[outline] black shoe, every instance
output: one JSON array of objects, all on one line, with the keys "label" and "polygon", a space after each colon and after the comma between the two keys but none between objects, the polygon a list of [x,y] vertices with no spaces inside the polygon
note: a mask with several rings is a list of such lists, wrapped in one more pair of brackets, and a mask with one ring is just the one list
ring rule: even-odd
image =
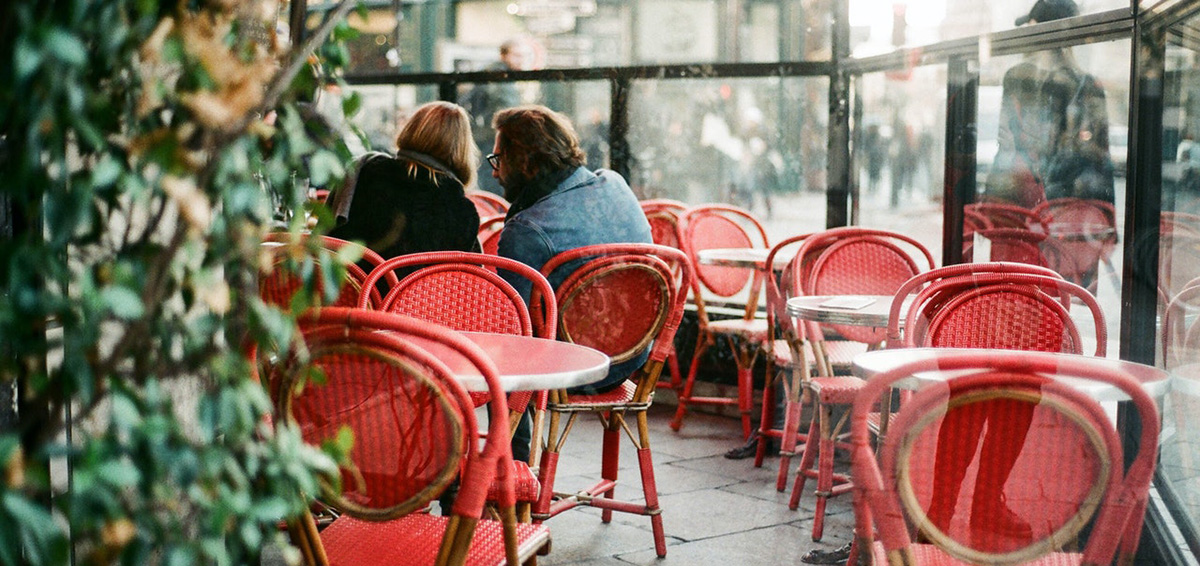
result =
[{"label": "black shoe", "polygon": [[815,549],[810,551],[801,557],[801,561],[808,564],[843,564],[847,562],[851,551],[852,542],[849,542],[842,546],[832,550]]},{"label": "black shoe", "polygon": [[[757,451],[758,443],[762,439],[756,430],[742,446],[727,451],[724,455],[725,459],[739,460],[754,457]],[[766,455],[778,455],[779,449],[776,443],[768,441]]]}]

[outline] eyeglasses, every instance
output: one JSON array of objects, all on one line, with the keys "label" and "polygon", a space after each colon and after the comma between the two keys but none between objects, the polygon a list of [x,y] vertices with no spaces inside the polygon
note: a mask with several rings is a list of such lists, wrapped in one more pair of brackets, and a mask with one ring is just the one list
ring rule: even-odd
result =
[{"label": "eyeglasses", "polygon": [[502,154],[498,153],[492,153],[485,156],[485,158],[493,170],[498,170],[500,165],[500,161],[499,159]]}]

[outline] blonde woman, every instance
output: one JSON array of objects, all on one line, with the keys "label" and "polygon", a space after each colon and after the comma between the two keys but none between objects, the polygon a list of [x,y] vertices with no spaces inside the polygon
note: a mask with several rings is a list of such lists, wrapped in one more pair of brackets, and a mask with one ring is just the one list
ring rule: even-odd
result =
[{"label": "blonde woman", "polygon": [[358,241],[387,258],[415,252],[447,250],[478,251],[477,233],[479,220],[475,207],[465,196],[465,189],[473,185],[480,154],[472,138],[469,116],[461,106],[447,102],[431,102],[417,108],[404,124],[396,140],[398,150],[394,156],[381,153],[367,154],[358,160],[356,172],[347,179],[345,185],[331,194],[326,202],[337,217],[337,225],[328,235],[342,239]]}]

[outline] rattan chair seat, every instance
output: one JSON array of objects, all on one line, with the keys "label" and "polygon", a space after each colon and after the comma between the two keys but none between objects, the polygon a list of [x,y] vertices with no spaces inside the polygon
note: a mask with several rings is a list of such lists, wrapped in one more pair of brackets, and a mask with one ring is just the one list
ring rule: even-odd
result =
[{"label": "rattan chair seat", "polygon": [[[369,522],[344,515],[320,532],[320,538],[332,566],[415,566],[435,564],[441,537],[450,518],[425,514],[414,514],[384,523]],[[472,566],[500,566],[505,564],[505,557],[501,522],[482,519],[477,525],[465,563]],[[516,525],[518,544],[518,555],[523,562],[532,557],[549,539],[549,530],[545,525],[522,523]]]}]

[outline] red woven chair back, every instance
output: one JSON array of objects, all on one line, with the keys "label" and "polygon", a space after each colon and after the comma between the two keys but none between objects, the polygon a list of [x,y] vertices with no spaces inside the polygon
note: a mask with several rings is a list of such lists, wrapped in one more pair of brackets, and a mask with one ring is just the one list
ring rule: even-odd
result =
[{"label": "red woven chair back", "polygon": [[559,338],[595,348],[609,355],[614,363],[624,362],[650,347],[650,360],[660,366],[672,349],[674,336],[680,322],[691,274],[688,258],[679,250],[655,244],[601,244],[571,250],[551,258],[543,268],[543,273],[551,273],[562,265],[586,258],[586,262],[570,274],[558,288]]},{"label": "red woven chair back", "polygon": [[679,215],[682,211],[667,207],[651,208],[647,209],[643,202],[643,210],[651,229],[652,238],[654,243],[678,249],[682,249],[679,232]]},{"label": "red woven chair back", "polygon": [[[367,284],[371,285],[386,273],[417,268],[389,291],[380,304],[379,310],[401,314],[437,323],[457,331],[489,332],[530,336],[552,339],[556,336],[557,311],[550,285],[539,272],[517,261],[493,255],[462,252],[428,252],[403,256],[388,260],[368,276]],[[498,269],[517,274],[528,279],[541,296],[550,297],[549,305],[537,309],[538,317],[531,318],[529,309],[520,294],[497,273]],[[530,398],[529,392],[521,392],[510,398],[510,405],[521,411]],[[478,406],[489,399],[485,394],[473,392],[472,398]],[[359,308],[368,308],[368,297],[360,295],[358,304]]]},{"label": "red woven chair back", "polygon": [[[907,236],[892,232],[852,227],[831,229],[808,238],[797,252],[797,261],[793,265],[793,275],[800,283],[801,290],[807,295],[830,295],[851,294],[892,296],[906,282],[918,273],[932,269],[934,262],[931,254],[922,244]],[[882,343],[886,337],[886,329],[839,325],[828,325],[845,339],[870,344]],[[810,339],[820,339],[821,332],[811,325]]]},{"label": "red woven chair back", "polygon": [[732,206],[709,204],[689,208],[680,217],[682,246],[696,270],[694,289],[697,293],[702,289],[718,297],[728,298],[744,290],[753,279],[754,270],[732,267],[701,265],[698,260],[698,254],[701,250],[717,248],[754,248],[765,249],[770,246],[763,226],[750,212]]},{"label": "red woven chair back", "polygon": [[[1059,551],[1073,551],[1081,533],[1090,525],[1082,564],[1109,564],[1118,551],[1129,559],[1136,548],[1157,447],[1158,419],[1154,403],[1133,376],[1115,366],[1083,363],[1088,359],[1069,356],[1021,357],[948,350],[937,358],[909,364],[873,376],[856,399],[852,412],[852,456],[859,533],[875,533],[886,552],[903,554],[909,563],[924,563],[946,554],[966,564],[1025,564]],[[1061,372],[1079,378],[1113,385],[1130,396],[1142,422],[1148,422],[1133,465],[1124,474],[1122,444],[1102,405],[1074,386],[1047,377]],[[909,399],[893,419],[877,458],[869,438],[869,415],[874,401],[899,379],[942,373],[947,381],[924,386]],[[1029,428],[1026,434],[1001,439],[1006,445],[979,453],[980,431],[984,425],[1004,430]],[[927,544],[913,545],[911,527],[919,531]],[[1022,533],[1012,527],[1023,523]]]},{"label": "red woven chair back", "polygon": [[[904,308],[908,299],[934,282],[957,277],[972,277],[997,273],[1025,273],[1062,279],[1058,273],[1048,268],[1028,264],[1011,262],[985,262],[957,264],[933,269],[916,275],[903,284],[895,294],[889,310],[889,325],[887,331],[887,347],[892,348],[905,346],[900,328],[906,314]],[[941,305],[933,301],[927,301],[917,312],[917,318],[914,324],[927,326],[929,318]],[[1060,297],[1064,305],[1069,307],[1069,295]],[[1055,293],[1057,288],[1048,288],[1044,291]]]},{"label": "red woven chair back", "polygon": [[[342,253],[348,251],[375,265],[384,261],[378,254],[360,245],[328,236],[318,236],[318,248],[310,247],[308,237],[294,241],[289,233],[270,233],[262,245],[264,250],[270,257],[271,270],[259,276],[259,296],[267,303],[283,308],[290,308],[295,295],[304,287],[303,273],[310,273],[314,277],[317,303],[333,306],[354,306],[362,292],[367,273],[356,263],[346,263],[346,277],[339,285],[336,297],[330,302],[325,296],[326,284],[334,282],[328,278],[332,271],[323,266],[323,257],[332,261],[331,253]],[[381,297],[373,288],[367,299],[373,304],[379,304]]]},{"label": "red woven chair back", "polygon": [[471,403],[449,378],[437,375],[428,368],[432,363],[393,336],[364,329],[325,327],[304,332],[314,365],[325,376],[328,386],[307,387],[291,402],[291,415],[299,425],[305,441],[315,445],[337,437],[340,428],[348,427],[356,439],[350,455],[354,468],[342,468],[342,492],[324,494],[336,508],[383,521],[421,509],[452,482],[460,470],[466,450],[478,438],[469,432],[477,426],[462,407]]},{"label": "red woven chair back", "polygon": [[[512,468],[508,440],[508,409],[494,364],[480,348],[449,329],[414,318],[355,308],[327,308],[311,312],[299,320],[312,358],[310,366],[323,374],[325,385],[309,384],[301,390],[294,387],[308,375],[304,369],[285,373],[285,390],[296,394],[279,396],[280,414],[290,414],[301,427],[305,440],[315,444],[335,437],[344,425],[355,435],[350,468],[343,468],[341,491],[336,493],[325,486],[326,501],[354,516],[370,520],[386,520],[422,509],[457,477],[461,486],[451,513],[470,518],[481,518],[488,489],[498,471]],[[496,400],[488,405],[487,435],[479,435],[473,401],[454,375],[463,371],[483,377],[488,389],[480,393]],[[516,501],[511,476],[501,476],[500,504],[510,506]]]},{"label": "red woven chair back", "polygon": [[[427,252],[402,256],[386,261],[368,276],[367,283],[372,285],[388,272],[416,269],[388,291],[379,309],[435,322],[455,330],[505,333],[553,338],[555,334],[554,304],[545,319],[531,320],[529,310],[519,293],[496,273],[497,268],[530,279],[533,288],[540,289],[544,296],[554,297],[548,283],[540,273],[517,261],[492,255],[463,252]],[[367,297],[360,295],[358,306],[365,309],[369,306]]]},{"label": "red woven chair back", "polygon": [[910,306],[905,322],[905,342],[906,346],[966,347],[1074,353],[1083,353],[1083,344],[1076,324],[1068,312],[1073,299],[1083,304],[1090,312],[1096,335],[1094,355],[1102,357],[1106,354],[1107,338],[1104,316],[1095,298],[1083,288],[1059,278],[1025,273],[990,273],[964,277],[950,277],[933,283],[919,293]]},{"label": "red woven chair back", "polygon": [[510,204],[502,198],[494,194],[483,191],[471,191],[466,194],[467,198],[472,201],[481,220],[485,218],[497,215],[504,216],[507,212]]},{"label": "red woven chair back", "polygon": [[1101,200],[1075,198],[1071,197],[1048,200],[1039,211],[1048,221],[1050,237],[1044,242],[1042,248],[1050,267],[1062,274],[1065,278],[1082,285],[1086,274],[1095,270],[1101,260],[1111,256],[1117,242],[1115,209],[1112,204]]}]

